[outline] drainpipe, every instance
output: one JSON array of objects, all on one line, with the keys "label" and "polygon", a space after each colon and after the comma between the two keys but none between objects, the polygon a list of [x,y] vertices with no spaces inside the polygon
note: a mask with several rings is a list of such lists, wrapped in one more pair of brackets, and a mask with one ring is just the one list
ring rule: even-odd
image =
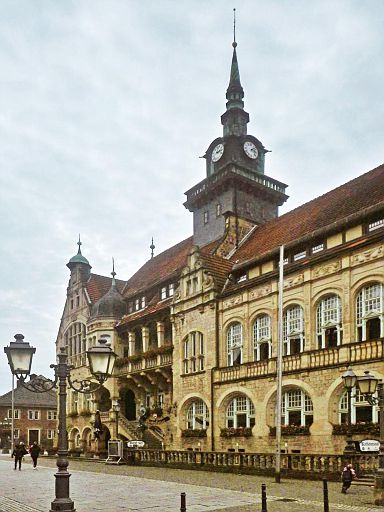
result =
[{"label": "drainpipe", "polygon": [[214,423],[215,418],[214,411],[214,372],[219,366],[219,302],[216,297],[215,312],[215,364],[213,368],[211,368],[211,451],[215,451]]}]

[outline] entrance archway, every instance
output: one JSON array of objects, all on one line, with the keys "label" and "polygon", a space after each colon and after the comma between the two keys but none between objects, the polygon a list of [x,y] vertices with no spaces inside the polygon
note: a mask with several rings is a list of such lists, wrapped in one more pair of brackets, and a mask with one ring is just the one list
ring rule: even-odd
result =
[{"label": "entrance archway", "polygon": [[124,415],[128,420],[133,421],[131,420],[136,420],[136,403],[135,396],[134,392],[130,389],[125,389],[121,391],[121,402],[123,406],[122,411]]}]

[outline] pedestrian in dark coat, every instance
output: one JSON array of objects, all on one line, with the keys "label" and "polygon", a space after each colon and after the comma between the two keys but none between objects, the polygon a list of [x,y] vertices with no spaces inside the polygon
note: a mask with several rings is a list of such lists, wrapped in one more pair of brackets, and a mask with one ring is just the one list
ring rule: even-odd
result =
[{"label": "pedestrian in dark coat", "polygon": [[18,469],[17,468],[17,463],[19,467],[19,470],[21,470],[21,463],[24,456],[28,453],[23,442],[19,443],[21,444],[16,445],[13,451],[12,456],[15,459],[14,464],[14,470]]},{"label": "pedestrian in dark coat", "polygon": [[33,469],[36,470],[37,468],[37,460],[39,456],[41,449],[37,443],[36,440],[30,448],[29,452],[31,456],[33,464]]},{"label": "pedestrian in dark coat", "polygon": [[342,480],[342,488],[341,492],[345,494],[351,485],[352,481],[356,476],[355,470],[353,468],[352,464],[347,464],[344,468],[342,472],[341,478]]}]

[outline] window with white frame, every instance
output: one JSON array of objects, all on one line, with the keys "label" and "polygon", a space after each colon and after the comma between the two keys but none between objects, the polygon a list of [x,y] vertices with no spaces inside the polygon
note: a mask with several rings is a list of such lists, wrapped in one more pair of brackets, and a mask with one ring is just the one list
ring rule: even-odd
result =
[{"label": "window with white frame", "polygon": [[193,331],[185,338],[184,343],[184,357],[183,361],[184,371],[185,374],[192,373],[204,370],[204,338],[202,333],[198,331]]},{"label": "window with white frame", "polygon": [[171,297],[174,295],[174,285],[175,284],[171,283],[167,285],[162,287],[160,292],[161,300]]},{"label": "window with white frame", "polygon": [[231,324],[228,329],[226,338],[227,344],[227,358],[228,366],[238,365],[242,363],[243,341],[242,327],[241,323],[237,322]]},{"label": "window with white frame", "polygon": [[228,428],[253,427],[255,424],[255,415],[254,406],[252,402],[248,397],[244,396],[237,396],[231,400],[227,408],[226,415],[226,424]]},{"label": "window with white frame", "polygon": [[55,410],[48,410],[47,413],[47,419],[50,420],[56,420],[57,418],[57,411]]},{"label": "window with white frame", "polygon": [[40,411],[38,410],[28,410],[28,419],[31,420],[39,420],[40,418]]},{"label": "window with white frame", "polygon": [[358,341],[361,341],[377,339],[384,336],[384,299],[383,301],[384,286],[378,282],[362,288],[357,297],[356,305],[357,333]]},{"label": "window with white frame", "polygon": [[256,361],[260,361],[269,359],[272,355],[271,332],[271,319],[269,315],[264,314],[257,317],[253,325],[253,336],[254,358]]},{"label": "window with white frame", "polygon": [[47,439],[54,439],[55,431],[52,429],[48,429],[47,432]]},{"label": "window with white frame", "polygon": [[304,391],[297,389],[293,390],[290,390],[283,393],[282,400],[282,425],[309,426],[313,423],[313,404],[311,399]]},{"label": "window with white frame", "polygon": [[[21,411],[18,409],[14,409],[14,419],[20,419],[21,417]],[[11,419],[12,419],[12,409],[9,409],[8,412],[8,418]]]},{"label": "window with white frame", "polygon": [[331,347],[335,347],[341,344],[342,340],[342,310],[340,297],[335,294],[332,294],[322,299],[317,306],[316,328],[318,343],[318,347],[322,349]]},{"label": "window with white frame", "polygon": [[283,320],[283,341],[284,355],[291,355],[303,352],[304,348],[304,318],[302,306],[295,305],[287,308],[284,313]]},{"label": "window with white frame", "polygon": [[375,221],[368,224],[368,231],[373,231],[380,228],[384,227],[384,219],[380,219],[380,220]]},{"label": "window with white frame", "polygon": [[[369,404],[365,399],[364,395],[361,394],[359,388],[353,388],[351,392],[351,424],[362,423],[367,423],[371,422],[375,423],[379,422],[379,406]],[[345,391],[342,395],[339,402],[339,423],[342,424],[347,423],[348,417],[348,393]],[[377,396],[377,391],[374,396]]]},{"label": "window with white frame", "polygon": [[206,429],[209,425],[209,414],[208,409],[204,401],[200,399],[197,399],[192,402],[187,411],[186,418],[187,429],[197,430]]},{"label": "window with white frame", "polygon": [[86,347],[86,325],[80,322],[75,322],[69,326],[64,335],[64,340],[68,355],[70,363],[76,365],[74,366],[79,366],[86,363],[84,358],[78,357],[81,354],[85,355]]}]

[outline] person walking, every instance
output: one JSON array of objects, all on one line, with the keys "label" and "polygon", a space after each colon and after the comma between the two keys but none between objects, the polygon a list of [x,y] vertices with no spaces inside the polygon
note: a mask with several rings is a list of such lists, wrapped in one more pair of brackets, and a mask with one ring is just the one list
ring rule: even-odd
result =
[{"label": "person walking", "polygon": [[37,443],[36,440],[30,448],[29,452],[31,456],[33,464],[33,469],[36,470],[37,468],[37,460],[39,456],[41,449]]},{"label": "person walking", "polygon": [[20,442],[20,443],[16,445],[12,454],[12,458],[13,456],[15,460],[14,463],[14,470],[18,469],[17,468],[17,464],[19,466],[19,470],[21,470],[21,463],[24,456],[28,453],[23,442]]},{"label": "person walking", "polygon": [[341,492],[345,494],[347,493],[347,491],[351,485],[352,481],[356,476],[355,470],[353,468],[352,464],[347,464],[344,468],[342,472],[341,478],[342,480],[342,487]]}]

